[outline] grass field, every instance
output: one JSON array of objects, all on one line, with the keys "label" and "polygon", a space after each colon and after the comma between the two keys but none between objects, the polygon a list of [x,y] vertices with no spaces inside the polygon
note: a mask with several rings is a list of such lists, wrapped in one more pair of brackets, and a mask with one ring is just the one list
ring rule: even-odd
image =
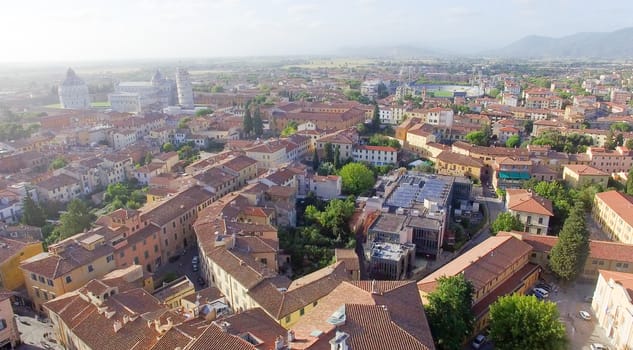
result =
[{"label": "grass field", "polygon": [[303,64],[294,64],[285,66],[282,68],[289,68],[293,67],[309,69],[324,68],[347,67],[354,67],[363,66],[375,63],[375,60],[369,59],[358,59],[340,58],[335,59],[319,59],[311,60],[307,63]]},{"label": "grass field", "polygon": [[438,91],[433,91],[433,95],[436,97],[453,97],[453,92],[449,91],[445,91],[442,90]]},{"label": "grass field", "polygon": [[101,101],[99,102],[93,102],[91,103],[91,107],[99,108],[100,107],[102,108],[109,107],[111,106],[109,102],[107,101]]}]

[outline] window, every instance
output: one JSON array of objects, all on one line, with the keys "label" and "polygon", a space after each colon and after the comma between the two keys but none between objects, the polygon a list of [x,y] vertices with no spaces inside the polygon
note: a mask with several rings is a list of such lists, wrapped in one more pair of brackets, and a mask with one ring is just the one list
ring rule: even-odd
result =
[{"label": "window", "polygon": [[41,283],[45,283],[45,278],[43,276],[39,276],[39,282]]},{"label": "window", "polygon": [[140,258],[136,257],[134,259],[134,264],[137,265],[139,264],[139,259]]},{"label": "window", "polygon": [[43,292],[44,299],[46,300],[50,299],[48,297],[48,293],[47,292]]},{"label": "window", "polygon": [[31,273],[31,279],[35,281],[37,281],[37,276],[33,273]]},{"label": "window", "polygon": [[592,264],[595,265],[597,264],[597,261],[596,260],[592,260]]},{"label": "window", "polygon": [[318,303],[318,301],[314,301],[313,303],[313,307],[316,307]]},{"label": "window", "polygon": [[66,283],[71,283],[72,281],[72,280],[71,276],[66,276]]},{"label": "window", "polygon": [[121,250],[120,255],[121,258],[124,257],[124,252],[122,251]]},{"label": "window", "polygon": [[0,319],[0,330],[3,330],[7,328],[7,324],[5,319]]},{"label": "window", "polygon": [[148,259],[149,258],[149,254],[148,251],[145,251],[144,254],[145,259]]},{"label": "window", "polygon": [[165,246],[168,246],[168,241],[169,240],[165,239]]},{"label": "window", "polygon": [[52,280],[50,278],[49,280],[48,278],[47,283],[49,286],[54,286],[54,284]]},{"label": "window", "polygon": [[159,248],[158,249],[158,245],[154,245],[154,252],[158,252]]},{"label": "window", "polygon": [[132,251],[136,251],[136,245],[134,245],[136,244],[132,245]]},{"label": "window", "polygon": [[94,271],[94,269],[92,265],[88,265],[88,271],[89,273]]},{"label": "window", "polygon": [[303,307],[301,310],[300,308],[300,316],[303,316],[305,313],[305,311]]},{"label": "window", "polygon": [[108,257],[107,255],[106,261],[107,259],[107,263],[109,263],[113,261],[114,260],[114,256],[113,255],[109,255]]},{"label": "window", "polygon": [[285,321],[287,323],[289,323],[291,319],[291,316],[286,316]]},{"label": "window", "polygon": [[40,293],[38,289],[34,289],[35,291],[36,296],[39,298],[41,297]]}]

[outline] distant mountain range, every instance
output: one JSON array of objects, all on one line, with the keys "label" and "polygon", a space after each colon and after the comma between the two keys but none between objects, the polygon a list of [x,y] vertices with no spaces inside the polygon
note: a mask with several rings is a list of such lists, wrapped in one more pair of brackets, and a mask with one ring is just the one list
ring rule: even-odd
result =
[{"label": "distant mountain range", "polygon": [[337,50],[336,54],[345,56],[368,57],[405,58],[465,56],[480,56],[514,58],[604,58],[608,59],[621,58],[633,58],[633,27],[610,32],[584,32],[558,38],[539,36],[527,36],[504,47],[496,49],[492,49],[481,52],[470,50],[466,52],[455,52],[450,49],[441,49],[407,45],[360,47],[345,47]]},{"label": "distant mountain range", "polygon": [[590,32],[578,33],[564,37],[556,38],[540,36],[528,36],[500,49],[490,51],[483,53],[487,56],[531,58],[633,58],[633,27],[630,27],[611,32]]}]

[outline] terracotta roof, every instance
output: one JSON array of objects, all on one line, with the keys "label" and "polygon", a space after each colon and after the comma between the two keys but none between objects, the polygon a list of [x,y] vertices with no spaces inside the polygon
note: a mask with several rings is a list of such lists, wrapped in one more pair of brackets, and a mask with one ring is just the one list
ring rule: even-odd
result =
[{"label": "terracotta roof", "polygon": [[335,257],[336,261],[345,261],[345,266],[347,270],[359,270],[360,268],[359,258],[354,249],[349,249],[335,248]]},{"label": "terracotta roof", "polygon": [[[615,242],[606,241],[590,240],[590,257],[596,259],[633,263],[633,245]],[[516,235],[526,243],[532,246],[535,252],[549,252],[558,241],[558,237],[554,236],[539,235],[526,233],[522,232],[518,233],[511,233]]]},{"label": "terracotta roof", "polygon": [[609,174],[603,171],[588,165],[583,165],[569,164],[564,166],[567,168],[571,171],[581,176],[583,175],[592,176],[609,176]]},{"label": "terracotta roof", "polygon": [[227,159],[222,162],[221,165],[235,171],[240,171],[244,169],[257,163],[257,161],[249,157],[242,155],[236,157]]},{"label": "terracotta roof", "polygon": [[481,160],[450,151],[442,151],[437,157],[438,160],[446,163],[462,165],[472,167],[478,167],[480,168],[484,166],[483,162]]},{"label": "terracotta roof", "polygon": [[625,290],[628,294],[630,300],[633,300],[633,274],[629,273],[620,272],[603,270],[599,270],[599,272],[607,282],[613,280]]},{"label": "terracotta roof", "polygon": [[610,191],[598,193],[595,196],[596,199],[600,199],[602,201],[630,226],[633,226],[633,197],[617,191],[614,190]]},{"label": "terracotta roof", "polygon": [[233,277],[237,281],[248,290],[252,288],[268,277],[274,277],[274,271],[269,270],[266,266],[259,262],[254,260],[250,254],[240,254],[236,251],[231,250],[221,246],[207,253],[209,259]]},{"label": "terracotta roof", "polygon": [[18,240],[8,239],[9,238],[0,237],[0,264],[4,264],[7,260],[19,253],[24,249],[24,247],[28,246],[30,243],[23,242]]},{"label": "terracotta roof", "polygon": [[228,184],[237,179],[237,175],[232,174],[225,171],[219,168],[214,167],[208,169],[205,171],[194,176],[194,178],[202,183],[207,186],[210,186],[216,188],[220,187],[221,185]]},{"label": "terracotta roof", "polygon": [[418,287],[422,292],[429,293],[435,289],[438,278],[444,276],[454,276],[462,272],[466,279],[472,282],[476,290],[480,290],[515,262],[522,256],[533,249],[530,245],[512,236],[498,235],[487,239],[453,260],[418,282]]},{"label": "terracotta roof", "polygon": [[51,177],[36,184],[37,186],[45,189],[51,191],[55,189],[76,184],[80,184],[80,180],[66,174],[56,175]]},{"label": "terracotta roof", "polygon": [[554,216],[552,202],[548,199],[542,197],[525,189],[507,189],[506,192],[508,202],[507,206],[509,210],[518,211],[537,214],[541,215]]},{"label": "terracotta roof", "polygon": [[166,200],[148,208],[141,214],[142,220],[148,220],[156,224],[161,227],[184,214],[186,212],[191,210],[211,198],[212,194],[200,186],[193,186]]}]

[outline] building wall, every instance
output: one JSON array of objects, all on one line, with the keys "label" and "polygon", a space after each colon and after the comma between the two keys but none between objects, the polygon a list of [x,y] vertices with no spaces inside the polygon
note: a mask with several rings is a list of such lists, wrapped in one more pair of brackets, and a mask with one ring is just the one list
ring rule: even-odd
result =
[{"label": "building wall", "polygon": [[277,151],[272,153],[266,153],[246,151],[246,155],[251,158],[257,160],[257,166],[261,168],[267,169],[276,167],[287,161],[286,156],[286,152],[285,148],[282,148]]},{"label": "building wall", "polygon": [[457,164],[452,163],[448,163],[438,159],[436,166],[437,173],[442,175],[459,176],[468,176],[473,179],[481,179],[481,167],[474,167]]},{"label": "building wall", "polygon": [[[47,301],[68,292],[73,291],[81,287],[92,279],[100,277],[116,268],[113,254],[107,256],[99,257],[90,263],[76,268],[68,273],[61,276],[53,280],[44,277],[29,271],[23,270],[26,288],[30,299],[33,301],[35,310],[43,311],[41,305]],[[89,272],[88,265],[92,265],[93,270]],[[33,274],[36,276],[34,280]],[[70,277],[70,281],[66,278]]]},{"label": "building wall", "polygon": [[377,166],[384,165],[389,165],[397,163],[397,152],[392,152],[380,151],[361,149],[354,149],[353,154],[353,160],[356,162],[367,162]]},{"label": "building wall", "polygon": [[20,334],[18,330],[12,307],[11,300],[10,298],[6,298],[0,302],[0,321],[5,328],[0,331],[0,345],[4,348],[7,344],[11,344],[11,348],[15,348],[20,341]]},{"label": "building wall", "polygon": [[143,266],[144,271],[151,273],[156,271],[156,269],[165,263],[162,258],[159,231],[158,229],[152,234],[147,235],[142,239],[138,240],[133,237],[129,239],[135,241],[134,243],[128,243],[128,239],[118,244],[115,248],[122,244],[121,248],[116,249],[115,256],[116,264],[117,268],[124,268],[133,265],[139,265]]},{"label": "building wall", "polygon": [[594,204],[592,208],[592,214],[598,224],[609,236],[611,238],[624,243],[633,244],[633,227],[627,223],[601,199],[597,195],[594,199]]},{"label": "building wall", "polygon": [[[548,230],[549,224],[549,216],[544,215],[540,215],[533,213],[524,212],[520,211],[510,210],[509,211],[512,215],[517,217],[524,226],[524,231],[532,233],[546,235]],[[528,225],[528,221],[530,222]]]},{"label": "building wall", "polygon": [[598,281],[593,295],[592,308],[596,317],[598,322],[612,342],[616,349],[633,349],[633,305],[630,300],[630,296],[622,286],[612,281],[608,281],[603,275],[599,275]]},{"label": "building wall", "polygon": [[563,175],[563,180],[570,184],[573,187],[577,188],[582,187],[588,184],[597,184],[601,186],[605,189],[607,188],[609,176],[607,175],[580,175],[574,172],[567,168],[564,168]]},{"label": "building wall", "polygon": [[20,252],[4,261],[0,266],[0,287],[9,290],[16,290],[24,285],[25,283],[24,275],[19,268],[20,263],[24,260],[43,252],[43,247],[41,242],[30,244],[24,247]]}]

